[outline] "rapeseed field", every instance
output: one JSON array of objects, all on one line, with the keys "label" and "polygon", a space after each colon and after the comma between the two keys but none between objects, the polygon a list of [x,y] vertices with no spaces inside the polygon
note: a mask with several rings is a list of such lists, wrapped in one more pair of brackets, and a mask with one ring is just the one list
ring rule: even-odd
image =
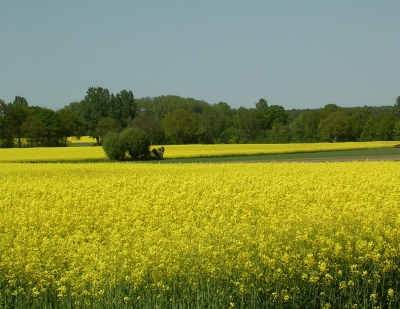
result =
[{"label": "rapeseed field", "polygon": [[[185,158],[208,157],[238,156],[249,155],[276,154],[297,153],[344,150],[367,149],[390,148],[394,145],[400,143],[395,141],[389,142],[358,142],[336,143],[291,144],[238,144],[194,145],[165,145],[165,151],[164,158],[168,159]],[[0,162],[35,162],[46,161],[102,160],[107,158],[102,147],[85,146],[87,147],[56,147],[48,148],[44,147],[36,148],[22,148],[0,149]],[[91,138],[83,137],[80,141],[87,142]],[[158,148],[161,146],[153,146],[150,148]]]},{"label": "rapeseed field", "polygon": [[400,194],[398,180],[399,162],[348,162],[337,163],[184,164],[171,165],[119,163],[87,164],[22,164],[0,163],[0,308],[301,308],[398,308],[400,301],[399,251],[400,247]]},{"label": "rapeseed field", "polygon": [[349,150],[364,149],[390,148],[399,143],[392,141],[390,142],[357,142],[335,143],[301,143],[279,144],[226,144],[204,145],[199,144],[193,145],[170,145],[166,146],[165,158],[182,158],[205,157],[237,156],[250,155],[279,154],[316,152],[327,151]]}]

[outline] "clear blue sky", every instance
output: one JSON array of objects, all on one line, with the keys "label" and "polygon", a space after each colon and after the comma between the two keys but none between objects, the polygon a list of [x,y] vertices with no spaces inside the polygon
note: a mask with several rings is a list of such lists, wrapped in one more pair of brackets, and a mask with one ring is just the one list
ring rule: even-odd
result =
[{"label": "clear blue sky", "polygon": [[37,105],[58,110],[71,102],[83,99],[89,86],[104,87],[114,94],[123,89],[132,90],[136,98],[148,96],[175,95],[203,100],[209,103],[226,102],[233,107],[253,107],[259,98],[266,98],[269,104],[282,105],[285,109],[300,108],[318,108],[330,103],[342,106],[372,106],[393,105],[400,92],[400,0],[374,1],[349,1],[345,0],[327,1],[233,1],[182,1],[141,1],[37,0],[0,0],[0,98],[10,103],[16,95],[25,97],[30,105]]}]

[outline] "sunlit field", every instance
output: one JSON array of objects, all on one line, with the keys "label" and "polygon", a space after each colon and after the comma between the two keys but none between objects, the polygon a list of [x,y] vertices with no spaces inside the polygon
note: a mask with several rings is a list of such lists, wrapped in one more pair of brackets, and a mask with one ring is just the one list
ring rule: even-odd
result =
[{"label": "sunlit field", "polygon": [[162,165],[121,163],[85,164],[22,164],[0,163],[0,308],[325,308],[397,308],[400,301],[400,194],[398,182],[399,162],[349,162],[345,163],[317,163],[194,164]]},{"label": "sunlit field", "polygon": [[96,143],[96,139],[89,136],[82,136],[81,138],[77,139],[73,137],[71,137],[68,139],[68,143],[71,144],[87,143],[91,143],[95,144]]},{"label": "sunlit field", "polygon": [[166,150],[164,157],[167,158],[181,158],[204,157],[235,156],[233,155],[251,155],[274,154],[299,153],[306,152],[333,151],[341,150],[372,149],[391,147],[399,143],[400,142],[385,142],[359,142],[337,143],[319,143],[283,144],[227,144],[205,145],[198,144],[196,145],[169,145],[165,146]]},{"label": "sunlit field", "polygon": [[[278,154],[311,152],[345,150],[360,149],[389,148],[400,142],[394,141],[390,142],[365,142],[333,143],[295,144],[229,144],[207,145],[164,145],[165,149],[164,158],[168,159],[179,158],[213,157],[247,155]],[[106,159],[106,155],[101,147],[89,146],[85,147],[30,148],[0,149],[0,162],[58,161],[63,160],[99,160]],[[161,146],[153,146],[150,148],[157,148]],[[81,139],[87,142],[88,138]]]},{"label": "sunlit field", "polygon": [[70,160],[72,161],[77,160],[102,159],[106,159],[106,156],[102,148],[103,147],[40,147],[36,148],[14,148],[0,149],[0,161],[7,162],[51,161]]}]

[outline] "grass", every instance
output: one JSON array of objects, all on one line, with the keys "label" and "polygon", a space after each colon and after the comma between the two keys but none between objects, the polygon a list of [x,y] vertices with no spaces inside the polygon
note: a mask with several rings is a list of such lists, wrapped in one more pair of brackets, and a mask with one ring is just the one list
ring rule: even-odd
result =
[{"label": "grass", "polygon": [[153,161],[156,163],[202,163],[235,162],[275,161],[293,160],[306,159],[304,160],[313,159],[345,158],[349,157],[354,158],[360,157],[393,156],[400,155],[400,149],[390,148],[381,148],[379,149],[370,149],[352,150],[330,151],[300,153],[278,154],[259,155],[243,156],[230,156],[222,157],[200,158],[190,158],[168,159],[160,161]]}]

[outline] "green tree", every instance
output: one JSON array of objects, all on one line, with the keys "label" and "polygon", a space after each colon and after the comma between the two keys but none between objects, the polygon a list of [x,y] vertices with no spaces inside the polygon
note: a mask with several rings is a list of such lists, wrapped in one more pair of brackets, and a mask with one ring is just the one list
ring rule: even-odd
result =
[{"label": "green tree", "polygon": [[205,102],[200,100],[196,100],[192,98],[182,98],[178,96],[169,95],[167,96],[162,96],[151,98],[147,97],[136,100],[137,108],[139,112],[152,112],[157,119],[162,122],[165,117],[176,110],[181,109],[185,110],[190,113],[198,115],[202,113],[204,109],[209,104]]},{"label": "green tree", "polygon": [[40,141],[43,141],[47,134],[47,130],[45,124],[33,114],[30,114],[22,126],[22,131],[24,135],[27,139],[31,147],[35,146],[39,146]]},{"label": "green tree", "polygon": [[122,144],[121,139],[119,134],[115,132],[110,132],[104,136],[103,144],[102,145],[103,149],[108,157],[113,160],[120,160],[124,159],[126,150],[124,149],[124,145]]},{"label": "green tree", "polygon": [[227,130],[232,124],[231,118],[229,117],[230,109],[228,113],[225,108],[224,103],[221,102],[217,104],[210,105],[204,108],[203,113],[199,115],[199,127],[197,132],[197,136],[200,143],[227,143],[229,140]]},{"label": "green tree", "polygon": [[267,121],[270,127],[272,128],[273,125],[279,123],[284,125],[287,124],[288,119],[288,115],[285,111],[283,107],[278,105],[271,105],[267,110]]},{"label": "green tree", "polygon": [[150,152],[150,140],[146,132],[139,128],[126,128],[121,132],[119,136],[122,148],[127,151],[132,159],[136,159],[148,156]]},{"label": "green tree", "polygon": [[318,131],[319,122],[320,122],[323,116],[321,112],[316,110],[315,110],[300,114],[297,118],[295,118],[290,126],[292,137],[292,142],[316,142],[319,140]]},{"label": "green tree", "polygon": [[142,113],[135,117],[133,121],[132,122],[132,127],[135,127],[140,128],[145,131],[148,135],[149,136],[151,145],[155,144],[159,144],[163,142],[164,140],[164,132],[161,126],[161,124],[159,120],[150,112],[148,113]]},{"label": "green tree", "polygon": [[10,128],[13,135],[18,138],[18,147],[21,147],[21,142],[22,126],[24,122],[27,118],[29,114],[28,104],[25,98],[16,96],[13,102],[8,104],[8,113],[7,117]]},{"label": "green tree", "polygon": [[26,99],[25,98],[20,96],[16,96],[12,104],[15,106],[28,107],[28,103]]},{"label": "green tree", "polygon": [[394,140],[400,141],[400,121],[398,121],[395,123],[394,130]]},{"label": "green tree", "polygon": [[169,137],[174,144],[180,144],[189,143],[194,141],[195,134],[198,128],[198,121],[196,116],[183,109],[178,109],[167,115],[162,122],[162,126],[168,139]]},{"label": "green tree", "polygon": [[137,113],[137,109],[136,105],[132,91],[123,90],[115,95],[111,94],[108,115],[108,117],[115,119],[119,124],[121,128],[126,128],[131,122],[135,117]]},{"label": "green tree", "polygon": [[394,131],[396,120],[395,116],[391,113],[385,113],[380,115],[379,115],[376,120],[376,139],[379,140],[384,141],[388,141],[393,140],[394,135]]},{"label": "green tree", "polygon": [[63,124],[60,118],[58,113],[53,110],[46,108],[35,106],[30,108],[32,115],[43,123],[46,129],[46,135],[42,138],[41,145],[44,146],[59,146],[64,145],[64,129]]},{"label": "green tree", "polygon": [[395,108],[395,115],[397,119],[400,119],[400,96],[398,96],[396,100],[396,102],[394,106]]},{"label": "green tree", "polygon": [[349,120],[351,129],[351,135],[349,140],[353,141],[357,141],[360,140],[363,130],[364,126],[368,120],[371,116],[372,115],[370,110],[366,108],[355,108],[351,110],[352,114],[349,116]]},{"label": "green tree", "polygon": [[67,143],[68,137],[75,137],[78,139],[82,136],[84,135],[84,129],[85,129],[83,121],[81,121],[77,115],[70,110],[66,109],[62,109],[57,112],[57,113],[62,125],[62,133],[64,140],[64,144],[66,147]]},{"label": "green tree", "polygon": [[95,133],[96,128],[98,123],[100,119],[108,117],[108,115],[110,108],[110,95],[109,90],[101,87],[90,87],[88,90],[84,100],[82,102],[81,112],[84,121],[86,125],[87,134],[96,139],[98,146],[99,144],[99,140]]},{"label": "green tree", "polygon": [[9,121],[8,114],[9,105],[8,105],[2,100],[0,100],[0,147],[3,148],[9,148],[14,147],[14,140],[11,126]]},{"label": "green tree", "polygon": [[259,114],[257,110],[253,108],[247,109],[241,106],[233,117],[234,126],[236,130],[230,132],[236,135],[232,137],[232,142],[236,141],[238,143],[250,143],[255,141],[260,134],[261,130],[258,120]]},{"label": "green tree", "polygon": [[119,133],[122,129],[120,123],[116,120],[112,118],[108,117],[105,118],[100,118],[96,127],[94,134],[96,136],[96,140],[98,140],[100,144],[103,142],[103,139],[105,135],[111,132]]},{"label": "green tree", "polygon": [[374,117],[372,116],[370,116],[368,120],[365,123],[363,127],[363,129],[360,136],[360,141],[372,141],[376,140],[376,122]]},{"label": "green tree", "polygon": [[267,100],[266,100],[262,98],[260,98],[258,102],[255,105],[257,110],[261,112],[266,112],[268,109],[268,104]]},{"label": "green tree", "polygon": [[320,138],[323,140],[332,142],[347,141],[351,133],[351,129],[349,119],[345,113],[340,111],[330,114],[325,118],[321,120],[318,126]]},{"label": "green tree", "polygon": [[256,104],[256,108],[258,116],[258,125],[261,130],[268,130],[272,129],[273,125],[277,123],[284,125],[288,122],[288,115],[282,106],[276,105],[269,106],[266,100],[261,98]]}]

